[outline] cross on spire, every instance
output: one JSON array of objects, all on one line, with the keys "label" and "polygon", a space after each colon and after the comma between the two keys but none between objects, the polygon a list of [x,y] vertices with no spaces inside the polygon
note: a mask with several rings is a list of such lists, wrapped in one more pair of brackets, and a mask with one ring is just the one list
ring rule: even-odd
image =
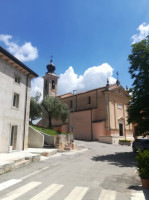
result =
[{"label": "cross on spire", "polygon": [[52,64],[53,60],[53,56],[51,56],[51,61],[50,61]]},{"label": "cross on spire", "polygon": [[116,74],[117,76],[117,80],[119,80],[119,74],[117,70]]}]

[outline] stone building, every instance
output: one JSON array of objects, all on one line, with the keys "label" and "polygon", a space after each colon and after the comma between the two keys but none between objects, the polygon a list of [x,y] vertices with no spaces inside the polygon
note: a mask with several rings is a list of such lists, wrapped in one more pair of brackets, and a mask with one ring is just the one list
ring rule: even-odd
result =
[{"label": "stone building", "polygon": [[[75,94],[70,93],[59,96],[60,100],[65,103],[69,106],[71,112],[68,120],[66,124],[62,124],[61,121],[57,121],[53,120],[53,125],[56,127],[61,126],[64,131],[69,132],[73,132],[75,139],[86,140],[98,140],[109,143],[118,143],[119,138],[124,138],[126,137],[132,139],[133,137],[132,125],[127,125],[127,105],[129,101],[129,96],[127,91],[121,86],[119,81],[112,85],[109,84],[108,79],[106,86],[88,91]],[[44,82],[44,89],[43,87],[44,96],[48,95],[52,95],[57,96],[57,85],[58,77],[54,74],[55,67],[52,62],[47,66],[48,71],[44,77],[43,76]],[[40,124],[46,126],[48,122],[47,116],[45,114]]]},{"label": "stone building", "polygon": [[28,146],[28,130],[29,116],[30,94],[31,79],[37,77],[38,75],[25,65],[0,46],[0,152],[9,152],[13,150],[25,150]]}]

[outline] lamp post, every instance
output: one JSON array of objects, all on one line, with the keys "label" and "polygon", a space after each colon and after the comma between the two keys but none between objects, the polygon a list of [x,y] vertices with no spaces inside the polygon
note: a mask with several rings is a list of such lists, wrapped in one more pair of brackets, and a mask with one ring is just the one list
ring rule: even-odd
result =
[{"label": "lamp post", "polygon": [[74,142],[74,95],[75,91],[76,91],[78,90],[73,90],[73,107],[72,120],[72,142]]}]

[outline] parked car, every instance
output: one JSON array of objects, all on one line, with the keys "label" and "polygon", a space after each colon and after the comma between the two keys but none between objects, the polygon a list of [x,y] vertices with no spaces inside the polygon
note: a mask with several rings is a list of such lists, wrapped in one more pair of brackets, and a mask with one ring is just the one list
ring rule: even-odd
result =
[{"label": "parked car", "polygon": [[145,150],[149,150],[149,139],[137,139],[133,142],[132,147],[133,152],[137,152],[139,150],[144,151]]}]

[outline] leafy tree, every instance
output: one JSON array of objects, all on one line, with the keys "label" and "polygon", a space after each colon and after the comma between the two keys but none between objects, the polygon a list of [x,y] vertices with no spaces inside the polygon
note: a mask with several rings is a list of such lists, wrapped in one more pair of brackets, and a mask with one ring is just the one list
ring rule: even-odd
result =
[{"label": "leafy tree", "polygon": [[61,102],[58,97],[48,96],[46,96],[43,100],[41,104],[47,113],[48,114],[49,124],[49,128],[52,128],[52,120],[53,118],[59,120],[57,119],[61,119],[63,123],[64,122],[66,121],[68,117],[70,112],[68,107],[67,104]]},{"label": "leafy tree", "polygon": [[40,117],[41,117],[42,112],[41,105],[39,102],[40,96],[41,98],[41,93],[37,92],[35,97],[31,97],[30,102],[30,117],[31,121],[30,121],[32,125],[32,121],[38,119]]},{"label": "leafy tree", "polygon": [[132,47],[132,52],[129,56],[128,59],[131,65],[129,69],[129,73],[131,74],[131,78],[134,80],[132,86],[132,94],[130,102],[128,108],[128,123],[132,123],[137,124],[137,134],[140,135],[143,133],[149,133],[149,35],[147,38],[138,43],[133,44]]}]

